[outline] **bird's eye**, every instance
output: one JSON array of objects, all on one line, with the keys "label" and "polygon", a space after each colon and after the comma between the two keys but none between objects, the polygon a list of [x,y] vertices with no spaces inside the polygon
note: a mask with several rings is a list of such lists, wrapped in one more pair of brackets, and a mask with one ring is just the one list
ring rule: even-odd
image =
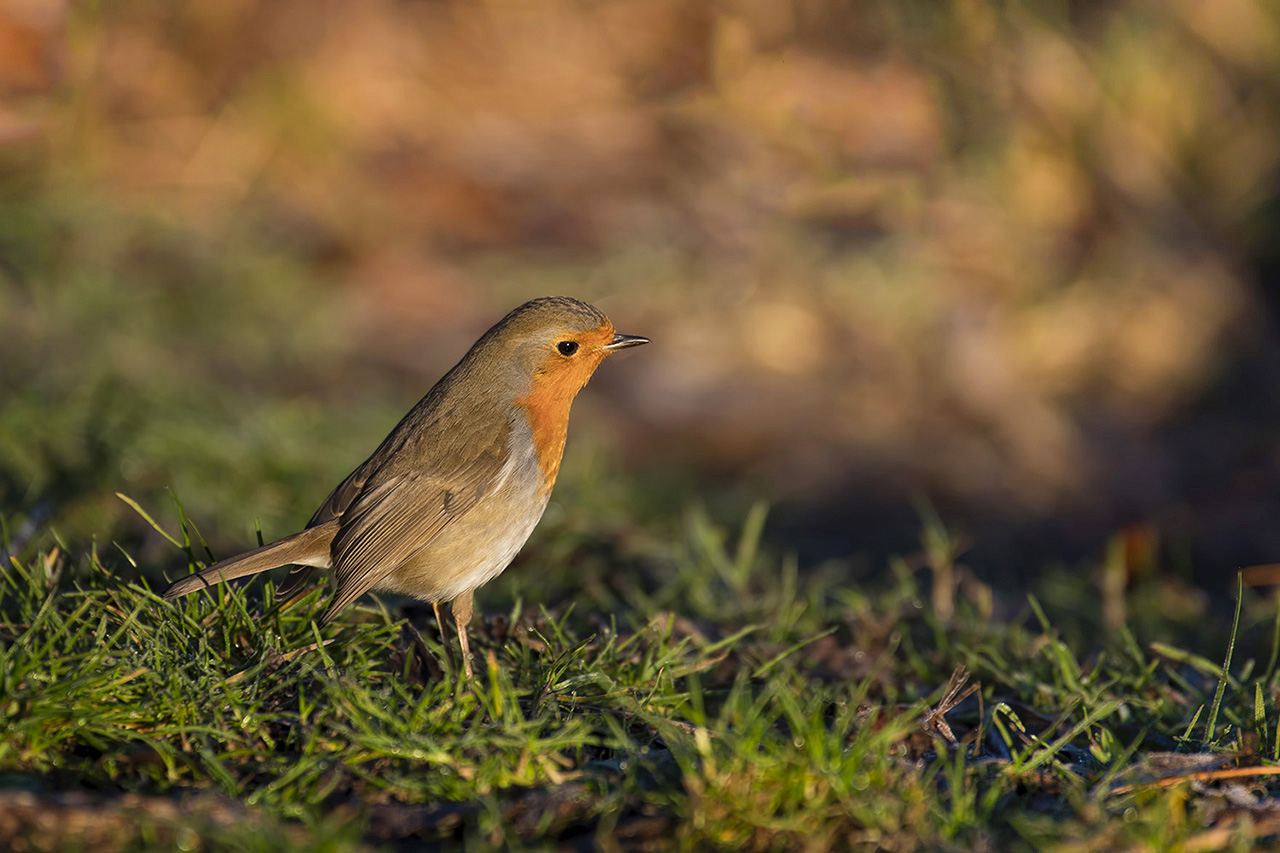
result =
[{"label": "bird's eye", "polygon": [[579,344],[575,341],[568,340],[559,342],[556,346],[560,354],[567,357],[574,355],[579,350]]}]

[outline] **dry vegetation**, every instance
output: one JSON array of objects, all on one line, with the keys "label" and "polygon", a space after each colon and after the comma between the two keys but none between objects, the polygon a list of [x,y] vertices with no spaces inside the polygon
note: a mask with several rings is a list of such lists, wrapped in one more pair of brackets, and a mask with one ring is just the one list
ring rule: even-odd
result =
[{"label": "dry vegetation", "polygon": [[[307,277],[342,285],[340,335],[364,334],[355,348],[365,357],[422,370],[424,333],[445,341],[425,348],[442,361],[514,300],[555,288],[598,298],[665,343],[611,391],[638,420],[624,440],[640,454],[675,445],[678,460],[753,478],[776,497],[820,500],[852,482],[898,498],[915,488],[1015,515],[1071,511],[1130,487],[1149,511],[1175,447],[1150,447],[1152,431],[1184,408],[1259,331],[1252,274],[1275,227],[1264,216],[1280,160],[1280,20],[1259,0],[996,5],[982,0],[872,5],[823,0],[410,3],[251,2],[101,5],[90,10],[31,0],[6,9],[2,33],[24,49],[2,54],[0,78],[10,89],[0,127],[11,161],[36,172],[43,193],[95,200],[103,217],[141,217],[213,247],[256,228]],[[125,225],[124,243],[148,242]],[[1116,456],[1139,457],[1116,472]]]}]

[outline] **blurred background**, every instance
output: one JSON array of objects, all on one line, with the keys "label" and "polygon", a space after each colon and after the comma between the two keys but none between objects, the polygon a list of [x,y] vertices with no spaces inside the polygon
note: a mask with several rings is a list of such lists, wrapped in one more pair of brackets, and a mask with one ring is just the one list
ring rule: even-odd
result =
[{"label": "blurred background", "polygon": [[0,504],[14,550],[52,542],[159,542],[113,493],[126,492],[173,528],[170,488],[219,555],[293,531],[482,331],[522,300],[552,293],[596,302],[624,332],[649,335],[654,344],[609,361],[576,405],[563,481],[543,531],[663,530],[694,504],[733,524],[752,500],[772,503],[767,539],[807,561],[846,560],[854,577],[882,570],[884,555],[919,549],[922,511],[962,533],[966,561],[980,578],[1025,578],[1046,564],[1096,560],[1119,542],[1128,571],[1155,561],[1221,594],[1237,565],[1280,558],[1280,7],[1267,0],[905,0],[536,0],[112,2],[0,0]]}]

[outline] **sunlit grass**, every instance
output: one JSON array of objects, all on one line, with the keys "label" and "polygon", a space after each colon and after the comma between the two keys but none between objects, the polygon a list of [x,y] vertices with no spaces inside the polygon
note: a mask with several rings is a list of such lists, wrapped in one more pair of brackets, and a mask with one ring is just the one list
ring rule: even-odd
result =
[{"label": "sunlit grass", "polygon": [[[403,837],[561,845],[578,836],[625,847],[652,843],[755,849],[882,846],[887,844],[1037,846],[1095,834],[1111,843],[1173,845],[1207,830],[1204,822],[1165,820],[1174,801],[1222,811],[1227,794],[1216,786],[1156,785],[1160,777],[1237,768],[1245,787],[1263,786],[1276,758],[1275,675],[1236,653],[1227,671],[1167,645],[1155,652],[1126,630],[1081,657],[1033,597],[1024,617],[1003,623],[980,619],[962,598],[946,624],[922,604],[921,574],[901,573],[888,585],[855,593],[761,548],[762,507],[731,535],[697,510],[688,514],[671,572],[634,566],[634,602],[607,595],[609,619],[589,584],[572,606],[516,601],[504,616],[490,611],[476,633],[477,677],[461,682],[456,649],[442,644],[425,608],[403,612],[371,599],[321,633],[312,624],[320,596],[278,608],[271,584],[222,587],[172,603],[162,602],[119,548],[33,554],[4,566],[0,631],[0,766],[7,785],[49,797],[73,782],[111,804],[125,791],[149,800],[180,792],[194,815],[187,820],[160,810],[133,829],[135,842],[193,831],[210,843],[235,843],[240,831],[199,813],[216,794],[249,809],[260,849],[369,843]],[[167,527],[181,562],[205,562],[198,540]],[[1236,823],[1239,838],[1273,829]],[[963,701],[942,700],[950,681]],[[965,698],[965,679],[982,687]]]}]

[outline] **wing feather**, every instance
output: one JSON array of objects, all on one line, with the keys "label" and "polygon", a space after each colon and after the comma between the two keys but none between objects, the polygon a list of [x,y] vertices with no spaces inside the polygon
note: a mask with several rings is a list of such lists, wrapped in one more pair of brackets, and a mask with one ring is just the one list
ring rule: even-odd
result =
[{"label": "wing feather", "polygon": [[[393,472],[386,465],[360,484],[360,491],[346,500],[339,517],[339,529],[330,548],[336,591],[321,621],[326,622],[430,544],[439,533],[499,488],[508,473],[506,446],[507,430],[500,430],[492,439],[466,456],[457,455],[445,462]],[[347,483],[334,492],[336,498]]]}]

